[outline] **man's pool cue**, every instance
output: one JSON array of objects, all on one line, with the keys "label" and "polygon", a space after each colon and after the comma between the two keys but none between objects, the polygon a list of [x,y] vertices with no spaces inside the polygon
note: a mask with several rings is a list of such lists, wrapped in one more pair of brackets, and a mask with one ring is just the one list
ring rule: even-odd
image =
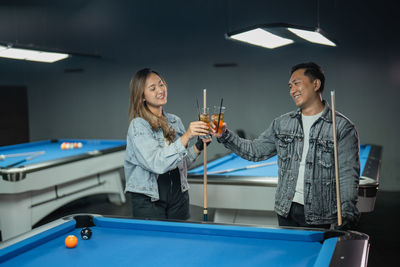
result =
[{"label": "man's pool cue", "polygon": [[[203,169],[204,167],[203,176],[203,221],[208,221],[208,213],[207,206],[208,208],[207,201],[207,146],[203,138],[204,149],[203,150]],[[204,109],[205,111],[207,106],[206,103],[206,89],[204,89],[203,92],[203,103]]]},{"label": "man's pool cue", "polygon": [[338,214],[337,218],[338,222],[338,226],[342,226],[342,218],[341,205],[340,184],[339,176],[338,155],[337,140],[336,123],[335,102],[335,92],[331,90],[331,95],[332,115],[333,130],[334,148],[334,153],[335,169],[336,185],[336,189],[337,209],[337,214]]}]

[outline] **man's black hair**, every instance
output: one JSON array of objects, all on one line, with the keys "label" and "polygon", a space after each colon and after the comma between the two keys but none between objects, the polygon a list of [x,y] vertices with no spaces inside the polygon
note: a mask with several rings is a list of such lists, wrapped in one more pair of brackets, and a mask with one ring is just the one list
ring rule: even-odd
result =
[{"label": "man's black hair", "polygon": [[325,77],[323,72],[320,66],[313,62],[309,62],[307,63],[301,63],[296,65],[292,67],[291,71],[291,75],[292,74],[299,69],[304,69],[304,75],[308,76],[312,82],[316,79],[319,79],[321,83],[319,90],[322,95],[324,89]]}]

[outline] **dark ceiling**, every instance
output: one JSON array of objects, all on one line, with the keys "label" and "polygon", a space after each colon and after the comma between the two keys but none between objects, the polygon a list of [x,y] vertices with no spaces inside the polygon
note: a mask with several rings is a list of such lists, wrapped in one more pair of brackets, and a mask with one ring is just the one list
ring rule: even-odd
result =
[{"label": "dark ceiling", "polygon": [[232,44],[223,37],[225,32],[259,23],[284,22],[307,26],[315,26],[319,23],[322,29],[339,41],[339,48],[342,53],[351,55],[357,53],[364,56],[385,57],[398,52],[400,38],[397,32],[400,25],[397,18],[396,1],[362,1],[358,0],[306,1],[226,1],[140,1],[48,0],[32,1],[0,1],[0,43],[16,43],[89,54],[100,54],[103,58],[124,62],[144,57],[163,57],[167,54],[171,56],[201,58],[205,56],[219,60],[229,61],[229,55],[240,53],[243,46]]}]

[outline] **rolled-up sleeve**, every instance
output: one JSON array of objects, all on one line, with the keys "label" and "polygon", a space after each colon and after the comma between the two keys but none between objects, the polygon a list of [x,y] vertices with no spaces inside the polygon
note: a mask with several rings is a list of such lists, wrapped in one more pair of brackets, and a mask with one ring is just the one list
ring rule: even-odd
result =
[{"label": "rolled-up sleeve", "polygon": [[260,161],[265,160],[275,155],[276,155],[275,135],[273,129],[275,120],[259,137],[253,140],[248,140],[240,137],[236,134],[229,130],[228,130],[219,138],[217,140],[230,150],[241,157],[250,161]]},{"label": "rolled-up sleeve", "polygon": [[[192,163],[196,160],[199,155],[196,152],[193,146],[188,144],[187,153],[185,157],[186,163],[188,167],[190,167]],[[185,128],[180,118],[176,117],[177,123],[178,126],[180,131],[182,134],[187,131],[185,129]],[[180,141],[180,138],[178,138],[179,139]]]}]

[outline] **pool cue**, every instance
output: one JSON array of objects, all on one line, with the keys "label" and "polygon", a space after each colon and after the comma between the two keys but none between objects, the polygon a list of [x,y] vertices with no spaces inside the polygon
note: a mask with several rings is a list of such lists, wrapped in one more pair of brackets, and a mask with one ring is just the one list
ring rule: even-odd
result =
[{"label": "pool cue", "polygon": [[37,153],[30,156],[24,159],[11,164],[6,166],[5,168],[10,168],[20,164],[24,162],[28,161],[41,155],[45,153],[45,151],[41,151],[37,152]]},{"label": "pool cue", "polygon": [[218,174],[237,171],[243,170],[256,168],[273,165],[275,165],[278,163],[275,161],[273,162],[263,163],[251,165],[243,167],[228,169],[218,171],[208,172],[208,174]]},{"label": "pool cue", "polygon": [[[203,138],[203,143],[204,147],[203,152],[203,169],[204,167],[203,176],[203,221],[208,221],[208,212],[207,207],[208,209],[207,198],[207,146]],[[206,99],[206,89],[204,89],[203,92],[203,104],[205,110],[207,106]]]},{"label": "pool cue", "polygon": [[331,90],[331,95],[332,115],[333,130],[334,148],[334,155],[335,167],[336,187],[336,193],[337,207],[337,211],[338,217],[337,215],[338,226],[342,226],[342,217],[341,204],[340,183],[339,176],[338,155],[337,140],[336,123],[335,102],[335,92]]},{"label": "pool cue", "polygon": [[0,160],[3,160],[7,158],[16,157],[28,156],[33,155],[39,153],[44,153],[44,151],[35,151],[31,152],[20,153],[12,154],[1,154],[0,156]]}]

